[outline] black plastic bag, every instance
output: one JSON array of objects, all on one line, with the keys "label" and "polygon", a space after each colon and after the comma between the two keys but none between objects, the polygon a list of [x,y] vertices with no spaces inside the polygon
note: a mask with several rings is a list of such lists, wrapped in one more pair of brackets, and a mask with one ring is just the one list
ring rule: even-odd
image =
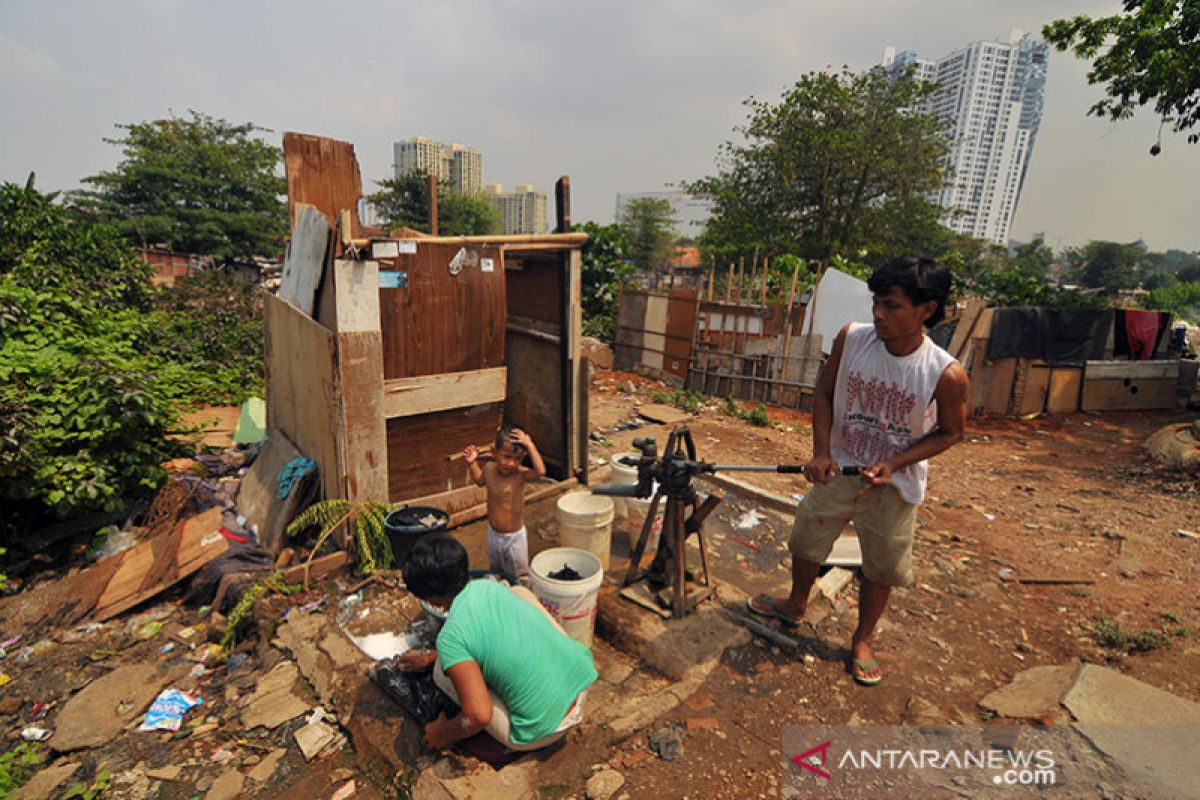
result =
[{"label": "black plastic bag", "polygon": [[370,673],[372,680],[422,726],[435,721],[442,712],[449,717],[457,715],[460,707],[433,681],[431,669],[418,672],[405,671],[398,667],[392,658],[376,662]]}]

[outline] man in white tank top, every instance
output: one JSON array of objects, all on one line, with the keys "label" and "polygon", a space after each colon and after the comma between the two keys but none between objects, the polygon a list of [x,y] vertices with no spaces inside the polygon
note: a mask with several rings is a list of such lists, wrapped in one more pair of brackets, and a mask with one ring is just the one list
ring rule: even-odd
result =
[{"label": "man in white tank top", "polygon": [[[950,288],[950,272],[930,259],[906,255],[875,271],[867,283],[873,295],[873,325],[850,323],[840,331],[820,375],[814,396],[813,419],[814,453],[803,472],[814,485],[799,505],[789,545],[792,558],[792,589],[788,598],[754,597],[747,603],[753,612],[798,625],[807,610],[807,599],[820,568],[847,523],[853,520],[863,551],[858,625],[852,639],[848,670],[859,684],[876,685],[883,677],[871,647],[873,632],[884,611],[892,587],[912,585],[911,556],[917,508],[924,498],[929,459],[962,440],[968,381],[965,371],[946,351],[931,342],[923,331],[941,321]],[[862,475],[841,475],[845,467],[858,467]]]}]

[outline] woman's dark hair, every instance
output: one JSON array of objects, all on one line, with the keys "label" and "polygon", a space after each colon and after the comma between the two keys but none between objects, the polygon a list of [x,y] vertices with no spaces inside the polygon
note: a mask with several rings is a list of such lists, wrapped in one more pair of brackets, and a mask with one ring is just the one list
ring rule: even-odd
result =
[{"label": "woman's dark hair", "polygon": [[413,546],[403,570],[404,579],[408,590],[421,599],[436,597],[453,597],[461,591],[468,581],[468,557],[465,548],[456,540],[446,535],[439,534],[422,538]]},{"label": "woman's dark hair", "polygon": [[951,288],[951,275],[948,269],[930,258],[924,256],[909,255],[899,257],[879,268],[868,278],[868,287],[873,294],[880,295],[887,294],[892,286],[899,286],[914,305],[936,300],[937,307],[933,315],[923,323],[928,328],[933,328],[945,317],[945,305],[948,300]]}]

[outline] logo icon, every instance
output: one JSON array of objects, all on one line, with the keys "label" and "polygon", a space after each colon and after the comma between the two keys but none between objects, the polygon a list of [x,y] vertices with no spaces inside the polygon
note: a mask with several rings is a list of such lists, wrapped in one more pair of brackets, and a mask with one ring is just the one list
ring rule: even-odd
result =
[{"label": "logo icon", "polygon": [[792,763],[826,780],[831,780],[832,774],[823,769],[832,741],[826,741],[792,758]]}]

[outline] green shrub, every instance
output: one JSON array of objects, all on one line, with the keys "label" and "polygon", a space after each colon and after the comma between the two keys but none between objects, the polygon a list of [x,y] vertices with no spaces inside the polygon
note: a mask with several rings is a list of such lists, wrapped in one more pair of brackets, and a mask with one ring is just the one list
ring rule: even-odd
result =
[{"label": "green shrub", "polygon": [[13,791],[22,786],[34,773],[41,759],[36,747],[27,742],[21,742],[11,749],[0,755],[0,800],[9,797]]},{"label": "green shrub", "polygon": [[1163,632],[1152,629],[1147,629],[1139,633],[1123,630],[1116,622],[1103,618],[1097,617],[1094,632],[1098,642],[1106,647],[1133,652],[1149,652],[1168,645],[1170,641],[1169,637]]}]

